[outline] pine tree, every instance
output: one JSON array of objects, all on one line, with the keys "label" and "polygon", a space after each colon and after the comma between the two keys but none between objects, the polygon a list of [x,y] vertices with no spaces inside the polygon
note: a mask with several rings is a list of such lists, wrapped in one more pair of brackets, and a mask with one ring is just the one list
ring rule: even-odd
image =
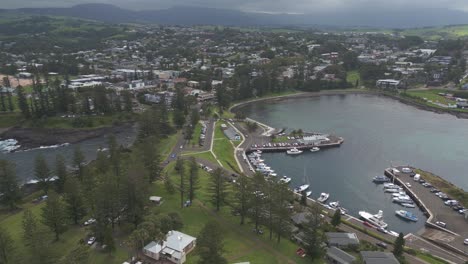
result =
[{"label": "pine tree", "polygon": [[130,92],[126,91],[123,91],[124,105],[124,110],[128,112],[132,112],[133,107],[132,104],[132,100]]},{"label": "pine tree", "polygon": [[240,175],[237,182],[238,183],[235,187],[235,209],[239,214],[241,218],[240,222],[240,226],[244,224],[244,220],[247,215],[248,211],[249,195],[250,185],[249,178],[245,175]]},{"label": "pine tree", "polygon": [[311,209],[311,215],[308,216],[307,222],[304,226],[303,233],[304,231],[304,241],[306,245],[305,249],[308,256],[313,259],[320,259],[325,253],[325,247],[324,249],[325,242],[325,236],[322,229],[323,225],[322,220],[320,216],[321,210],[318,206],[312,206]]},{"label": "pine tree", "polygon": [[22,114],[25,118],[29,118],[31,117],[31,113],[29,107],[26,96],[22,87],[23,86],[18,86],[16,89],[18,97],[18,103],[20,110]]},{"label": "pine tree", "polygon": [[4,264],[13,263],[14,263],[13,259],[14,257],[15,249],[13,241],[9,233],[2,227],[0,227],[0,263]]},{"label": "pine tree", "polygon": [[224,245],[222,236],[223,232],[219,223],[215,221],[210,222],[206,223],[204,227],[201,231],[198,237],[197,242],[197,246],[200,258],[198,263],[203,264],[208,263],[225,264],[229,262],[222,256],[224,250]]},{"label": "pine tree", "polygon": [[263,192],[265,184],[265,179],[262,173],[256,173],[252,179],[251,189],[249,191],[249,201],[248,208],[251,210],[248,210],[249,215],[255,224],[255,230],[259,230],[259,225],[263,219],[264,213],[265,198]]},{"label": "pine tree", "polygon": [[58,179],[56,182],[57,184],[57,189],[59,193],[63,192],[64,186],[67,180],[67,170],[65,162],[65,158],[61,155],[59,153],[56,157],[55,166],[55,174]]},{"label": "pine tree", "polygon": [[112,255],[116,248],[115,247],[115,241],[112,235],[112,230],[108,228],[107,228],[105,232],[104,233],[103,244],[107,245],[106,249],[109,253],[109,255]]},{"label": "pine tree", "polygon": [[81,189],[82,189],[79,181],[75,178],[70,178],[65,182],[64,191],[64,197],[66,212],[76,226],[82,218],[86,215],[86,211],[84,203],[82,196]]},{"label": "pine tree", "polygon": [[55,192],[51,191],[47,200],[46,205],[42,209],[42,220],[43,224],[47,226],[55,235],[56,242],[57,240],[58,242],[60,234],[66,231],[67,227],[66,222],[67,224],[67,216],[65,210],[65,206],[60,197]]},{"label": "pine tree", "polygon": [[178,187],[180,195],[181,203],[181,208],[183,208],[184,204],[184,198],[186,186],[185,185],[185,173],[184,160],[178,158],[176,162],[175,169],[178,173],[180,179],[179,180],[179,185]]},{"label": "pine tree", "polygon": [[333,216],[331,220],[331,224],[335,227],[339,225],[340,225],[341,221],[341,211],[338,209],[336,209]]},{"label": "pine tree", "polygon": [[209,191],[211,195],[211,202],[215,207],[217,212],[218,211],[219,211],[221,206],[225,204],[227,196],[227,187],[226,180],[223,174],[223,172],[221,168],[216,168],[211,174],[211,181],[209,187]]},{"label": "pine tree", "polygon": [[395,240],[393,252],[397,258],[402,256],[404,252],[404,250],[405,242],[403,233],[400,233],[396,240]]},{"label": "pine tree", "polygon": [[3,87],[2,86],[0,93],[1,111],[6,112],[7,110],[6,104],[5,101],[5,94],[4,90],[7,88]]},{"label": "pine tree", "polygon": [[15,108],[14,107],[12,95],[13,94],[9,91],[7,91],[8,106],[8,110],[11,112],[13,112]]},{"label": "pine tree", "polygon": [[191,204],[192,202],[195,197],[195,193],[198,188],[198,165],[194,157],[193,156],[190,160],[189,179],[189,184],[188,197]]},{"label": "pine tree", "polygon": [[80,147],[77,145],[74,150],[73,163],[74,166],[76,170],[76,174],[79,180],[82,181],[83,179],[83,169],[85,161],[85,158],[83,152],[82,152]]},{"label": "pine tree", "polygon": [[35,162],[35,176],[38,181],[41,188],[44,192],[46,194],[47,194],[49,189],[51,172],[47,163],[44,157],[40,154],[39,153],[36,157]]},{"label": "pine tree", "polygon": [[23,213],[22,223],[23,231],[23,239],[27,245],[32,245],[37,234],[38,230],[38,225],[36,217],[35,217],[29,209],[25,209]]},{"label": "pine tree", "polygon": [[16,204],[21,200],[21,193],[16,173],[14,164],[8,161],[4,160],[0,160],[0,192],[2,195],[0,198],[1,203],[6,206],[11,210],[13,210],[17,208]]},{"label": "pine tree", "polygon": [[277,235],[277,243],[280,243],[281,236],[285,236],[289,233],[290,229],[287,219],[290,219],[290,212],[289,205],[290,207],[290,202],[294,199],[292,194],[288,188],[286,184],[278,181],[274,183],[273,200],[273,210],[272,210],[274,217],[274,230]]}]

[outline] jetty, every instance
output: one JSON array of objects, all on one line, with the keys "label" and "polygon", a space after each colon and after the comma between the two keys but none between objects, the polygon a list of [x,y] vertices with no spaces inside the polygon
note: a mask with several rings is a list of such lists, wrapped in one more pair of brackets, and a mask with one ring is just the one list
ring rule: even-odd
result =
[{"label": "jetty", "polygon": [[334,147],[338,147],[344,142],[344,138],[333,135],[314,133],[308,133],[303,136],[299,137],[290,137],[288,139],[278,142],[273,141],[269,138],[263,138],[254,142],[251,146],[246,149],[246,153],[261,150],[259,151],[266,152],[284,152],[293,148],[300,150],[309,150],[315,147],[322,149]]},{"label": "jetty", "polygon": [[[468,214],[465,212],[464,214],[460,213],[444,203],[445,200],[449,200],[451,198],[443,199],[436,195],[436,193],[430,190],[436,186],[424,184],[424,175],[416,176],[415,169],[409,166],[399,166],[385,169],[384,174],[392,180],[396,184],[403,188],[407,194],[412,198],[415,203],[427,217],[425,224],[426,228],[420,231],[422,237],[435,243],[458,254],[468,257],[468,254],[464,251],[463,239],[468,237]],[[437,222],[443,222],[447,226],[438,225]],[[405,183],[410,183],[410,187]]]}]

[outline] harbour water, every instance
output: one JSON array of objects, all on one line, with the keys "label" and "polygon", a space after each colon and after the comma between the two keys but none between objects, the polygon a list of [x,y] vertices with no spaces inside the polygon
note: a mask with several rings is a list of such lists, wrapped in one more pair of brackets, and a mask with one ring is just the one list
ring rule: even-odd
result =
[{"label": "harbour water", "polygon": [[[34,162],[36,155],[41,154],[44,156],[52,171],[55,165],[56,154],[60,154],[64,156],[68,164],[72,164],[73,154],[76,146],[79,145],[81,150],[85,156],[87,161],[95,159],[97,154],[97,150],[101,147],[107,147],[108,136],[102,136],[92,139],[86,140],[76,144],[65,144],[58,146],[39,148],[30,150],[7,153],[0,153],[0,159],[5,159],[14,162],[16,165],[16,169],[18,177],[22,183],[34,178]],[[136,130],[134,127],[130,127],[115,135],[118,142],[125,146],[133,143],[136,135]]]},{"label": "harbour water", "polygon": [[468,161],[468,120],[460,119],[447,114],[438,114],[418,109],[388,98],[372,95],[337,95],[296,99],[288,99],[273,103],[264,102],[246,105],[242,109],[248,116],[274,127],[328,133],[332,133],[344,137],[345,141],[341,147],[328,149],[314,153],[307,152],[297,156],[290,156],[283,153],[266,153],[261,156],[279,175],[286,175],[292,178],[291,186],[297,186],[305,182],[311,185],[312,197],[317,198],[322,191],[330,193],[330,201],[340,201],[341,205],[349,210],[355,217],[361,209],[375,214],[380,210],[384,210],[384,219],[389,225],[389,229],[404,233],[415,232],[424,226],[425,218],[417,208],[405,209],[412,212],[420,219],[417,223],[406,222],[394,215],[395,211],[403,208],[391,202],[392,196],[383,192],[382,185],[377,185],[372,182],[372,177],[383,174],[384,169],[391,166],[409,164],[438,174],[468,191],[468,176],[466,172],[466,161]]}]

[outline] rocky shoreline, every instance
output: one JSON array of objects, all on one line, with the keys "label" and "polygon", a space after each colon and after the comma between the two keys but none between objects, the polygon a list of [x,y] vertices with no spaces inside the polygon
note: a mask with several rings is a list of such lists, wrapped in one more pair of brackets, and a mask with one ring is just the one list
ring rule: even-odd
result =
[{"label": "rocky shoreline", "polygon": [[128,122],[120,125],[109,127],[105,127],[94,129],[60,129],[38,128],[28,128],[14,127],[3,132],[0,136],[3,139],[16,139],[21,147],[15,151],[37,148],[44,146],[60,145],[67,143],[71,144],[78,143],[82,141],[106,135],[111,134],[118,134],[132,128],[135,124],[132,122]]}]

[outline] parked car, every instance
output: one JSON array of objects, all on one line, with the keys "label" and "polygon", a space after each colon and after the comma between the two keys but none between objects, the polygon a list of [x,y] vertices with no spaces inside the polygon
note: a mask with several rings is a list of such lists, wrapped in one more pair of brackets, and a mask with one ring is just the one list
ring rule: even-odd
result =
[{"label": "parked car", "polygon": [[468,238],[466,239],[464,239],[464,245],[468,245]]},{"label": "parked car", "polygon": [[437,221],[435,224],[441,227],[446,228],[447,224],[446,223],[441,221]]},{"label": "parked car", "polygon": [[85,224],[83,225],[87,226],[95,223],[96,221],[96,219],[92,218],[89,219],[83,223]]},{"label": "parked car", "polygon": [[386,243],[382,242],[377,242],[376,245],[385,249],[387,249],[388,245]]},{"label": "parked car", "polygon": [[88,245],[91,245],[95,243],[96,239],[95,237],[90,237],[87,242]]}]

